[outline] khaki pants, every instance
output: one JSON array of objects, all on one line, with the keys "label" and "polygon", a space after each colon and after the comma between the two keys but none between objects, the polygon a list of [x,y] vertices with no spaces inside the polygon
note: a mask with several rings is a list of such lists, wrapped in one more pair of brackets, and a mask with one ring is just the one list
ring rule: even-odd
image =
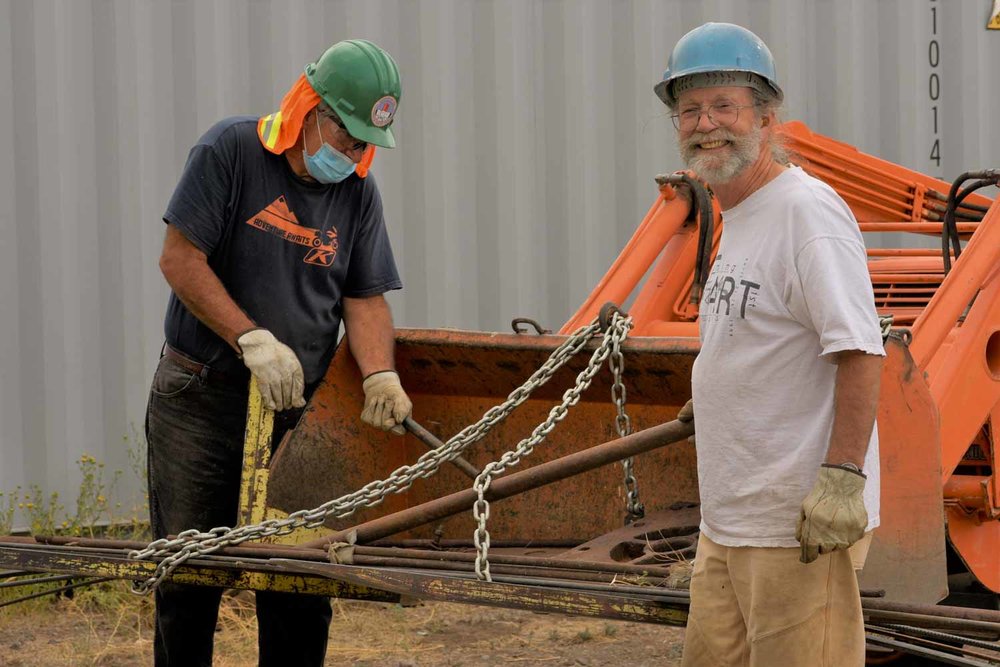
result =
[{"label": "khaki pants", "polygon": [[[700,535],[691,583],[691,605],[685,637],[682,667],[861,667],[865,659],[865,640],[859,590],[851,551],[838,551],[823,555],[814,563],[804,564],[799,561],[800,549],[793,548],[723,547]],[[870,534],[852,550],[863,565]]]}]

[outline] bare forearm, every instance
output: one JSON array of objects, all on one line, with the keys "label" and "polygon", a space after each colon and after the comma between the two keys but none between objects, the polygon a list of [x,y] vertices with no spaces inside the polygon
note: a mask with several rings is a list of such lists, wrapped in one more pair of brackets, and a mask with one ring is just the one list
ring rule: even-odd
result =
[{"label": "bare forearm", "polygon": [[851,462],[859,467],[863,466],[876,416],[882,363],[882,357],[853,351],[841,353],[838,363],[834,396],[834,418],[826,462],[833,464]]},{"label": "bare forearm", "polygon": [[359,299],[347,298],[343,299],[344,322],[350,350],[358,365],[363,377],[375,372],[394,368],[394,349],[395,331],[389,306],[384,297],[380,296]]},{"label": "bare forearm", "polygon": [[169,285],[192,314],[239,352],[236,341],[238,335],[255,326],[253,322],[234,301],[207,262],[207,258],[171,225],[168,230],[160,263],[160,267]]}]

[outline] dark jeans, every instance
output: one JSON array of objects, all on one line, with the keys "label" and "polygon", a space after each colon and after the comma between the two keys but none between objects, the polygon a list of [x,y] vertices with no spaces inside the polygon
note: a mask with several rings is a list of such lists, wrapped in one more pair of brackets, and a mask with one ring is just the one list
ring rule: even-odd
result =
[{"label": "dark jeans", "polygon": [[[192,528],[204,531],[218,526],[234,526],[237,515],[248,391],[245,384],[210,383],[165,357],[161,359],[152,384],[146,416],[150,513],[154,538],[162,538]],[[325,657],[331,610],[327,597],[271,592],[256,593],[257,606],[259,666],[322,665]],[[218,610],[223,588],[183,585],[164,582],[156,590],[155,664],[159,667],[211,665]],[[300,415],[289,412],[276,415],[273,442],[277,443]]]}]

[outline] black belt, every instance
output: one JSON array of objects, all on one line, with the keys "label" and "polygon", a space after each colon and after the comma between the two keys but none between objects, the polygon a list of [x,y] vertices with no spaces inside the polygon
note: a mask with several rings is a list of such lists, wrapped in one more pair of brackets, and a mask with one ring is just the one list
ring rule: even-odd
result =
[{"label": "black belt", "polygon": [[179,366],[190,372],[199,376],[204,380],[211,383],[221,383],[237,385],[241,384],[245,386],[249,379],[226,373],[213,369],[207,365],[196,361],[168,345],[164,345],[163,355]]}]

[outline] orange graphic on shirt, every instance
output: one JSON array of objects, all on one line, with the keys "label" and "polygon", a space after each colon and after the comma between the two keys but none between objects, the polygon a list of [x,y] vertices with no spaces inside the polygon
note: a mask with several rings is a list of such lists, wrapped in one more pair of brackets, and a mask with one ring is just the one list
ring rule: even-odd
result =
[{"label": "orange graphic on shirt", "polygon": [[338,241],[336,229],[318,230],[300,225],[295,215],[289,209],[284,196],[279,196],[276,200],[246,221],[247,224],[290,242],[310,248],[303,260],[306,263],[324,266],[331,266],[337,253]]}]

